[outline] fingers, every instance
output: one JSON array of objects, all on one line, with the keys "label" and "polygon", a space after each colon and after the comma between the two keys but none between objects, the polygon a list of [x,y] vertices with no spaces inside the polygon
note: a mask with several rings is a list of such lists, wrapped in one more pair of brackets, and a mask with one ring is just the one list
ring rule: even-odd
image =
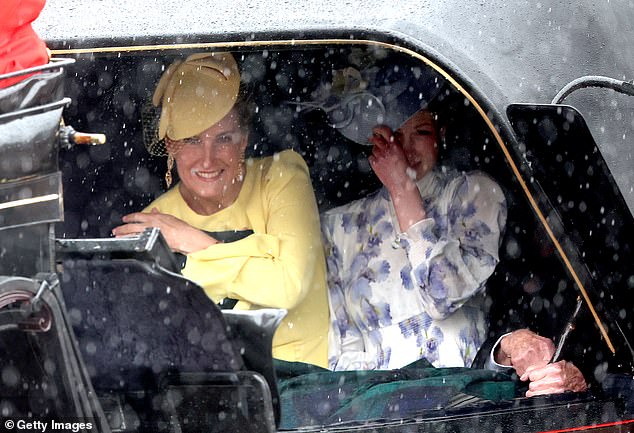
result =
[{"label": "fingers", "polygon": [[537,395],[544,395],[549,394],[562,393],[566,391],[561,367],[554,364],[551,364],[542,368],[532,368],[525,373],[520,379],[523,380],[530,380],[528,392],[526,392],[526,396],[529,397]]},{"label": "fingers", "polygon": [[[153,215],[151,214],[140,212],[137,212],[122,216],[122,221],[127,223],[142,222],[140,223],[151,221],[149,220],[153,219]],[[153,213],[155,214],[159,211],[155,212],[153,208]]]},{"label": "fingers", "polygon": [[376,172],[376,168],[378,161],[377,162],[377,157],[373,154],[368,157],[368,160],[373,170]]},{"label": "fingers", "polygon": [[370,140],[371,143],[373,143],[371,156],[375,161],[378,159],[384,159],[387,155],[388,144],[382,142],[382,139],[378,139],[374,140]]},{"label": "fingers", "polygon": [[544,395],[557,394],[565,392],[565,390],[560,387],[553,386],[547,387],[549,386],[534,390],[530,389],[525,393],[526,397],[531,397],[540,395]]},{"label": "fingers", "polygon": [[550,339],[540,336],[526,329],[522,329],[513,332],[501,341],[501,350],[511,359],[511,363],[518,375],[523,376],[530,367],[542,367],[546,366],[552,357],[554,350],[554,344]]},{"label": "fingers", "polygon": [[530,368],[520,379],[530,381],[529,388],[526,394],[527,397],[546,394],[561,393],[569,391],[576,392],[581,392],[587,390],[587,384],[582,374],[574,364],[564,361],[560,361],[541,368]]},{"label": "fingers", "polygon": [[386,166],[386,159],[381,155],[375,155],[374,153],[367,158],[373,171],[382,183],[385,184],[386,180],[387,173],[385,173],[387,169]]},{"label": "fingers", "polygon": [[520,380],[524,381],[529,380],[532,382],[542,380],[550,375],[548,374],[553,374],[552,366],[556,364],[550,364],[543,366],[538,366],[534,365],[527,368],[524,373],[520,376]]},{"label": "fingers", "polygon": [[372,133],[373,133],[369,140],[373,145],[381,147],[385,147],[390,144],[394,142],[394,136],[393,132],[389,127],[384,125],[380,125],[373,128]]},{"label": "fingers", "polygon": [[373,145],[372,150],[371,156],[374,157],[375,160],[381,158],[385,158],[387,155],[387,149],[386,147],[382,147],[378,145]]},{"label": "fingers", "polygon": [[131,224],[126,224],[116,227],[112,230],[112,234],[116,237],[121,237],[132,236],[137,235],[143,232],[147,226],[144,224],[129,223]]},{"label": "fingers", "polygon": [[566,389],[575,392],[579,392],[587,390],[587,383],[583,375],[579,369],[570,362],[562,361],[565,374],[565,385]]},{"label": "fingers", "polygon": [[153,208],[151,213],[135,212],[122,217],[122,221],[127,224],[116,227],[112,230],[112,234],[116,237],[128,236],[141,234],[148,227],[160,227],[160,214],[157,208]]}]

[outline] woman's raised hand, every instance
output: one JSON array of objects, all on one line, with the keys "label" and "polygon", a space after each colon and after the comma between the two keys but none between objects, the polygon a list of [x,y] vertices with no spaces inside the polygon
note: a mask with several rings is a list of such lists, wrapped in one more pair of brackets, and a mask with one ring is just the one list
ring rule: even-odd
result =
[{"label": "woman's raised hand", "polygon": [[408,172],[409,167],[404,153],[394,133],[389,127],[381,125],[373,128],[373,135],[368,139],[373,145],[372,154],[368,159],[373,170],[379,179],[391,193],[398,192],[408,186],[413,185],[413,181]]},{"label": "woman's raised hand", "polygon": [[373,129],[373,136],[368,139],[373,145],[372,154],[369,158],[370,165],[379,179],[388,190],[393,202],[395,209],[400,231],[405,232],[414,224],[426,217],[419,191],[415,182],[415,173],[410,168],[398,138],[388,126],[378,126]]}]

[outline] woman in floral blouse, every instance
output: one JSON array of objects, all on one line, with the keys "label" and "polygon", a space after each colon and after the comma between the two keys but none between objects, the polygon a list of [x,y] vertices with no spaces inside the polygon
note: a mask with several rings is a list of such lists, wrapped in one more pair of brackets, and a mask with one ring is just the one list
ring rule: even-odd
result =
[{"label": "woman in floral blouse", "polygon": [[440,134],[434,113],[419,109],[393,132],[388,126],[375,126],[370,142],[374,145],[369,163],[384,187],[368,197],[328,211],[322,217],[322,227],[327,249],[332,323],[329,352],[329,367],[336,370],[388,369],[401,367],[424,357],[436,367],[469,366],[487,335],[486,324],[482,306],[484,285],[499,261],[498,250],[506,219],[506,201],[500,186],[486,174],[476,171],[467,173],[447,172],[436,167]]}]

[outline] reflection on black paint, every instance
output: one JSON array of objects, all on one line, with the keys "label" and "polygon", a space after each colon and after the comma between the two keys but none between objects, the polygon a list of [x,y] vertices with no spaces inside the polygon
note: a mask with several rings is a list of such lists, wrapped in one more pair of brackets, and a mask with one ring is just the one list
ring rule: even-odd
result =
[{"label": "reflection on black paint", "polygon": [[585,340],[578,344],[585,349],[594,349],[593,356],[597,360],[606,360],[626,371],[632,368],[630,354],[614,321],[619,320],[618,324],[631,343],[634,334],[632,317],[627,314],[634,310],[632,300],[632,287],[628,282],[632,277],[634,222],[622,196],[607,167],[581,115],[571,107],[515,105],[508,108],[509,116],[523,144],[527,172],[536,179],[538,191],[545,194],[539,197],[543,206],[552,206],[548,220],[556,228],[560,225],[557,235],[576,268],[585,286],[590,292],[590,296],[602,320],[607,320],[611,330],[609,334],[617,346],[617,356],[613,358],[601,340],[598,329],[593,329],[593,319],[587,314],[586,329],[580,329],[576,334],[584,334]]}]

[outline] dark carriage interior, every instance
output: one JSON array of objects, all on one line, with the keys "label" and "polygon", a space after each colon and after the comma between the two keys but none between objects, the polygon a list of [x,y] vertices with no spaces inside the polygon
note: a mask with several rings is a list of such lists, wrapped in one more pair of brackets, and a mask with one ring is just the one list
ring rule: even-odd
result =
[{"label": "dark carriage interior", "polygon": [[[65,111],[65,121],[79,131],[106,133],[108,140],[106,145],[91,147],[77,147],[60,152],[60,167],[63,172],[65,220],[57,226],[57,238],[109,238],[111,229],[119,224],[122,215],[141,209],[164,190],[165,160],[149,155],[144,147],[141,117],[163,68],[179,56],[190,52],[165,51],[161,52],[79,55],[76,63],[67,69],[66,93],[74,101]],[[500,253],[501,261],[488,283],[488,292],[491,335],[519,327],[528,327],[556,341],[575,307],[577,290],[541,224],[537,219],[494,137],[475,109],[459,92],[446,85],[439,98],[447,117],[446,141],[441,152],[442,164],[461,170],[481,170],[491,175],[503,187],[508,203],[508,221]],[[331,77],[331,70],[345,66],[351,47],[333,46],[242,51],[235,55],[249,84],[257,107],[250,141],[251,155],[266,155],[290,147],[302,154],[309,166],[321,212],[360,197],[378,188],[379,184],[366,161],[370,148],[348,140],[331,127],[321,111],[301,111],[293,102],[306,101],[320,81]],[[589,314],[582,310],[578,328],[570,338],[571,343],[564,348],[563,358],[573,360],[582,370],[590,382],[602,381],[606,366],[619,372],[630,368],[610,357]],[[404,54],[392,53],[395,61],[412,62]]]},{"label": "dark carriage interior", "polygon": [[[2,355],[3,370],[5,377],[3,392],[0,407],[3,413],[21,417],[27,417],[31,414],[42,416],[62,417],[66,414],[73,413],[73,397],[69,391],[72,385],[69,372],[64,366],[68,360],[63,358],[59,340],[51,333],[28,333],[21,329],[5,330],[0,334],[0,344],[4,347],[10,347],[14,349]],[[16,345],[14,341],[25,341],[29,343],[25,345]]]}]

